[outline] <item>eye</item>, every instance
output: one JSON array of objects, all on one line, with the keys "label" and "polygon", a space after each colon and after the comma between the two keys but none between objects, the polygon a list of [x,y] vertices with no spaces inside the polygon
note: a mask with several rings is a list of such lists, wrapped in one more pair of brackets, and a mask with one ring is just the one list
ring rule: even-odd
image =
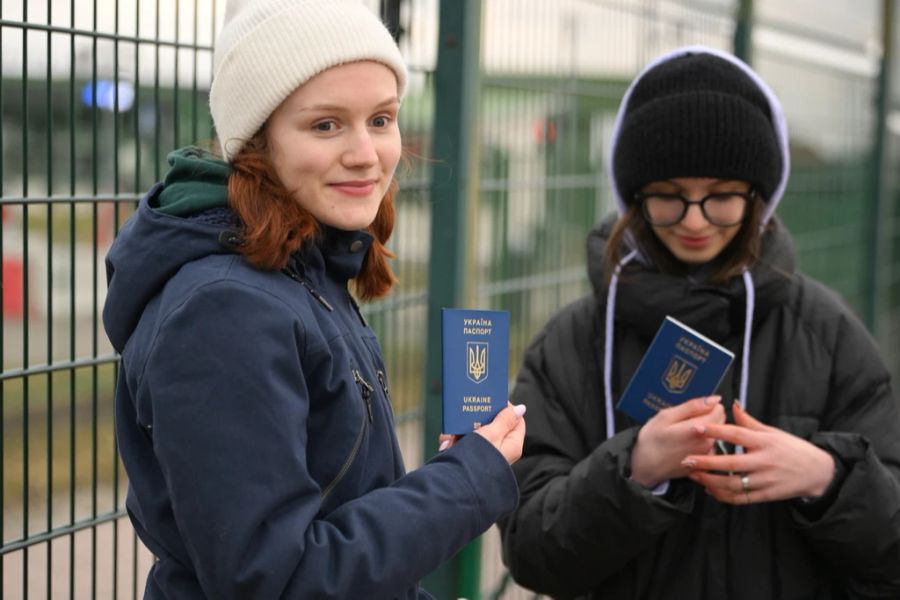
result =
[{"label": "eye", "polygon": [[748,199],[744,192],[721,192],[710,194],[708,197],[710,202],[721,204],[742,203],[747,201]]},{"label": "eye", "polygon": [[333,132],[336,128],[336,122],[328,120],[326,121],[321,121],[314,124],[313,127],[316,131],[321,132]]},{"label": "eye", "polygon": [[657,192],[649,192],[643,196],[648,199],[652,199],[658,202],[668,202],[679,203],[683,201],[681,195],[675,193]]},{"label": "eye", "polygon": [[384,115],[380,115],[372,118],[372,126],[379,128],[383,128],[389,126],[392,120],[390,116]]}]

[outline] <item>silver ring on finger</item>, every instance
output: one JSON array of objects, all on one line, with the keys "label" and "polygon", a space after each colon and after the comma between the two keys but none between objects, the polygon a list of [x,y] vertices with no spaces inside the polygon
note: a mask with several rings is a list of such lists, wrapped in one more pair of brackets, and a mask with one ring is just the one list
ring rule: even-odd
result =
[{"label": "silver ring on finger", "polygon": [[741,475],[740,480],[742,488],[745,494],[748,494],[751,489],[750,482],[750,476],[746,474],[742,476]]}]

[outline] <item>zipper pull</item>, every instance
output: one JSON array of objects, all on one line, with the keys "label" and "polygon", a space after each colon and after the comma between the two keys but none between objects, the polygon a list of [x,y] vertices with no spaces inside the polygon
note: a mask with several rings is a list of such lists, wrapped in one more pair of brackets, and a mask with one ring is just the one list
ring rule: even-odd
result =
[{"label": "zipper pull", "polygon": [[374,387],[366,381],[356,369],[352,369],[352,373],[357,384],[360,385],[363,398],[366,404],[366,406],[370,423],[373,422],[373,414],[371,402],[371,397]]},{"label": "zipper pull", "polygon": [[292,260],[289,265],[282,270],[282,272],[294,280],[302,284],[312,296],[330,312],[334,312],[334,309],[320,293],[310,285],[306,278],[302,276],[300,272],[297,268],[295,262]]},{"label": "zipper pull", "polygon": [[390,400],[390,394],[387,383],[386,376],[384,372],[379,369],[376,374],[382,389],[387,399]]},{"label": "zipper pull", "polygon": [[317,290],[315,290],[304,278],[301,282],[317,301],[321,303],[329,312],[333,312],[335,310]]}]

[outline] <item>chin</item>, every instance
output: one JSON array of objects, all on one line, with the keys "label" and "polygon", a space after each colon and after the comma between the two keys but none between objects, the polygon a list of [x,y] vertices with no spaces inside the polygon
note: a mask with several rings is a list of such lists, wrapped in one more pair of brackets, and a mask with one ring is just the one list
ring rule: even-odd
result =
[{"label": "chin", "polygon": [[710,256],[694,254],[695,253],[680,253],[675,255],[678,260],[686,264],[697,266],[713,261],[716,258],[717,254],[710,255]]},{"label": "chin", "polygon": [[322,221],[327,225],[339,230],[350,231],[364,230],[368,228],[374,220],[374,214],[371,218],[356,218],[338,219]]}]

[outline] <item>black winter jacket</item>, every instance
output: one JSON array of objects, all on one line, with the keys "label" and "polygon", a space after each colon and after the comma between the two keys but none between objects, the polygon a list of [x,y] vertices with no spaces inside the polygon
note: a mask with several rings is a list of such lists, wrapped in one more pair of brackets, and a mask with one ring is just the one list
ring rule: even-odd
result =
[{"label": "black winter jacket", "polygon": [[[793,270],[794,254],[786,231],[777,228],[764,237],[762,262],[754,269],[756,306],[751,346],[748,411],[762,421],[812,441],[837,457],[843,472],[825,498],[807,506],[796,500],[740,506],[719,503],[689,479],[673,480],[666,494],[658,497],[629,479],[630,455],[639,429],[624,413],[615,412],[616,434],[607,440],[602,375],[606,287],[603,270],[607,225],[589,236],[589,267],[595,292],[564,308],[539,334],[528,349],[511,401],[528,405],[528,428],[523,457],[514,467],[521,489],[520,507],[502,523],[504,559],[518,583],[555,597],[627,600],[674,599],[707,600],[827,600],[841,598],[900,598],[900,414],[884,363],[864,327],[831,291]],[[648,267],[636,267],[623,273],[615,306],[613,393],[617,400],[665,315],[673,316],[736,352],[739,365],[746,293],[740,278],[719,287],[661,274]],[[737,375],[727,378],[719,390],[727,407],[737,393]]]}]

